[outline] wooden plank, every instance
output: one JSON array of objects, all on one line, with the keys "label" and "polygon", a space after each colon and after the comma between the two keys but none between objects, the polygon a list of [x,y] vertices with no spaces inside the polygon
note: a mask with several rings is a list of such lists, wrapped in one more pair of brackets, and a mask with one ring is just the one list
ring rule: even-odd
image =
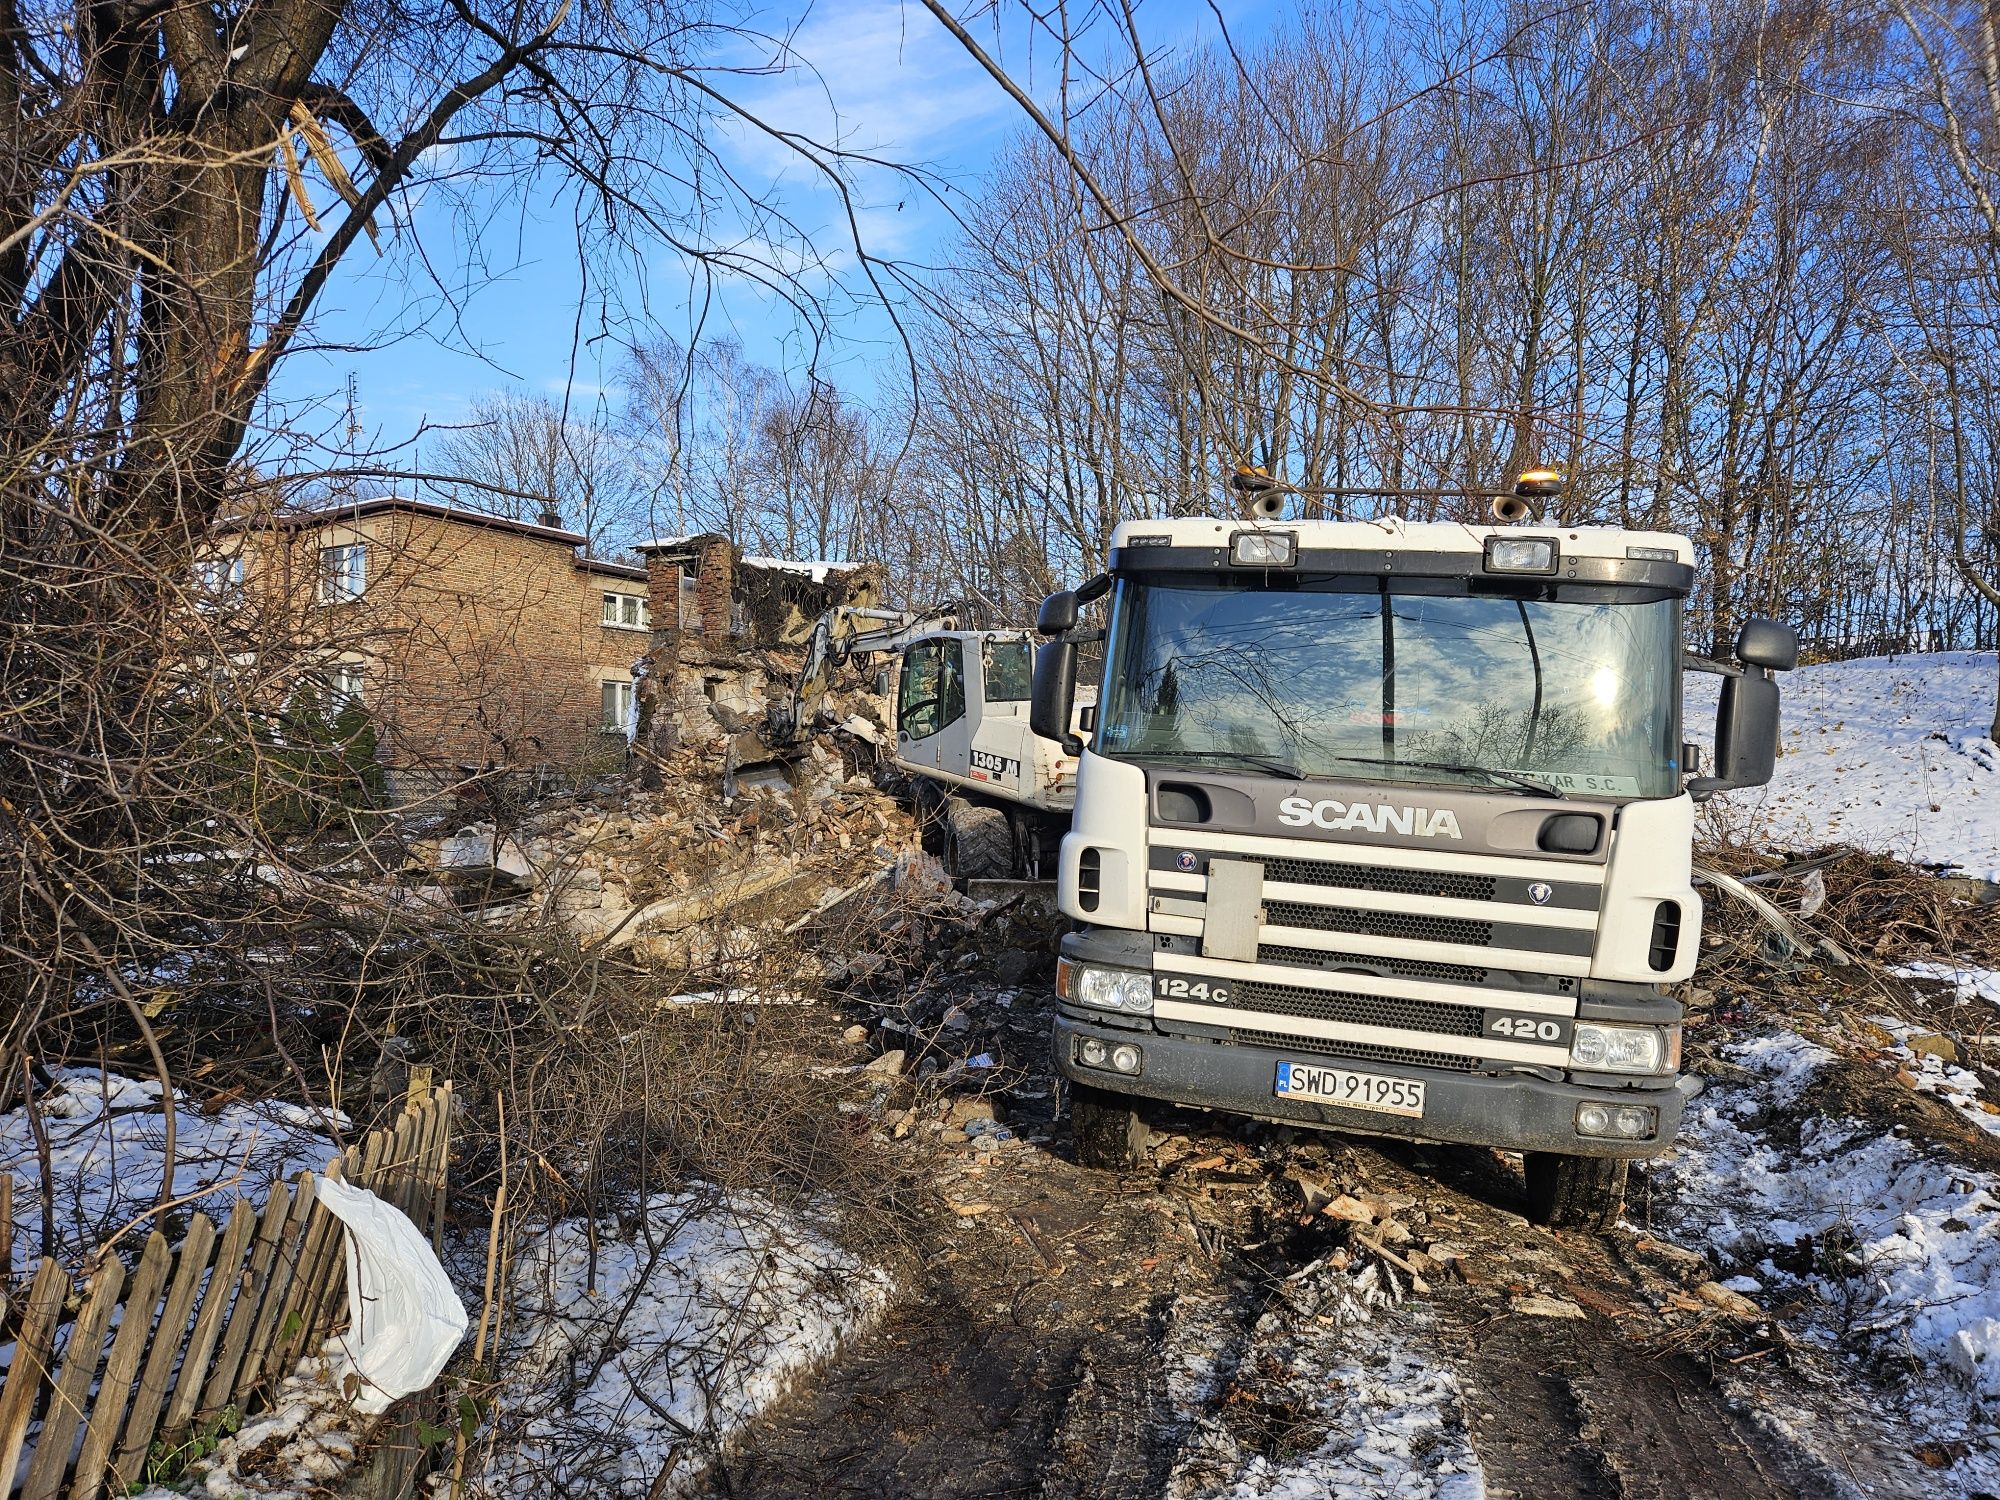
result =
[{"label": "wooden plank", "polygon": [[[343,1295],[345,1284],[345,1232],[335,1238],[341,1252],[337,1261],[338,1271],[328,1276],[323,1287],[315,1319],[317,1326],[329,1332],[338,1326],[345,1309]],[[371,1132],[364,1140],[360,1153],[359,1164],[348,1173],[347,1180],[355,1186],[371,1187],[384,1150],[385,1138],[382,1132]]]},{"label": "wooden plank", "polygon": [[4,1387],[0,1387],[0,1486],[11,1487],[25,1435],[39,1393],[53,1376],[47,1365],[57,1320],[70,1287],[69,1279],[53,1258],[43,1258],[26,1295],[13,1358]]},{"label": "wooden plank", "polygon": [[197,1415],[198,1425],[234,1401],[238,1370],[269,1280],[279,1238],[283,1233],[293,1198],[288,1184],[275,1183],[261,1215],[245,1278],[232,1308]]},{"label": "wooden plank", "polygon": [[[284,1234],[279,1241],[269,1284],[245,1350],[243,1365],[235,1380],[239,1402],[257,1383],[266,1370],[266,1361],[279,1332],[279,1320],[287,1303],[292,1280],[297,1272],[315,1198],[316,1173],[304,1172],[296,1180],[292,1211]],[[274,1383],[288,1373],[287,1367],[273,1361],[268,1368]]]},{"label": "wooden plank", "polygon": [[212,1222],[204,1215],[196,1214],[176,1254],[174,1275],[131,1404],[131,1410],[114,1464],[115,1489],[122,1492],[137,1483],[166,1399],[176,1361],[186,1341],[190,1316],[217,1236]]},{"label": "wooden plank", "polygon": [[[326,1278],[336,1273],[335,1258],[340,1252],[339,1221],[317,1198],[304,1230],[298,1266],[287,1294],[279,1323],[280,1335],[277,1354],[280,1367],[288,1370],[302,1357],[314,1333],[313,1323]],[[327,1175],[339,1178],[342,1159],[335,1158],[327,1167]],[[289,1323],[293,1331],[284,1332]]]},{"label": "wooden plank", "polygon": [[376,1190],[379,1196],[400,1210],[407,1195],[415,1149],[414,1141],[416,1121],[414,1116],[406,1113],[398,1119],[391,1135],[383,1170],[383,1185]]},{"label": "wooden plank", "polygon": [[154,1315],[174,1257],[164,1236],[155,1230],[150,1236],[123,1299],[123,1312],[89,1417],[89,1424],[72,1481],[71,1500],[96,1500],[102,1491],[113,1446],[123,1424],[130,1399],[135,1395],[134,1378],[153,1332]]},{"label": "wooden plank", "polygon": [[20,1500],[58,1500],[69,1467],[76,1431],[86,1415],[90,1392],[103,1351],[104,1334],[126,1277],[123,1265],[116,1256],[107,1256],[91,1280],[89,1293],[71,1329],[55,1388],[49,1402]]},{"label": "wooden plank", "polygon": [[454,1095],[452,1084],[448,1081],[439,1087],[436,1094],[440,1123],[439,1143],[432,1187],[433,1197],[429,1219],[429,1230],[434,1251],[441,1252],[449,1179],[449,1162]]},{"label": "wooden plank", "polygon": [[243,1255],[259,1217],[248,1201],[239,1199],[224,1229],[204,1291],[185,1358],[174,1384],[172,1398],[159,1429],[176,1438],[193,1420],[214,1345],[232,1301],[243,1279]]}]

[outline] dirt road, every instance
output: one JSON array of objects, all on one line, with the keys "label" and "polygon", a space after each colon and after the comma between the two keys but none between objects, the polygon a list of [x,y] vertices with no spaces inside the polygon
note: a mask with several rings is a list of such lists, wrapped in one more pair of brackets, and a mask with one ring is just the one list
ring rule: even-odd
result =
[{"label": "dirt road", "polygon": [[[959,1045],[994,1057],[1006,1139],[969,1139],[949,1123],[950,1093],[895,1121],[906,1134],[892,1148],[931,1156],[942,1200],[905,1294],[883,1322],[759,1422],[712,1479],[714,1493],[736,1496],[1041,1496],[1096,1500],[1273,1495],[1696,1497],[1903,1496],[1973,1493],[1925,1464],[1925,1434],[1901,1425],[1855,1374],[1786,1332],[1782,1319],[1717,1287],[1702,1257],[1642,1231],[1597,1238],[1544,1231],[1523,1220],[1518,1171],[1497,1153],[1372,1143],[1187,1115],[1161,1118],[1147,1169],[1118,1177],[1074,1166],[1043,1056],[1048,1014],[1036,991],[967,980],[955,1000],[977,1023]],[[1642,1187],[1630,1212],[1643,1225],[1649,1208]]]}]

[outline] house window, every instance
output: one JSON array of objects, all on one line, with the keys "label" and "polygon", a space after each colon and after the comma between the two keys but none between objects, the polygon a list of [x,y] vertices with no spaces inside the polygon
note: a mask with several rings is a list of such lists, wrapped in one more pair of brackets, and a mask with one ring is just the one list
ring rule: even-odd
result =
[{"label": "house window", "polygon": [[326,672],[326,693],[329,712],[336,715],[347,708],[361,706],[363,701],[363,670],[360,664],[336,664]]},{"label": "house window", "polygon": [[601,623],[608,627],[636,629],[650,629],[649,603],[643,596],[605,591],[601,596]]},{"label": "house window", "polygon": [[683,571],[678,579],[678,607],[679,627],[684,630],[700,630],[700,619],[697,584],[695,578]]},{"label": "house window", "polygon": [[632,721],[634,683],[629,680],[606,680],[601,683],[601,730],[605,733],[626,734]]},{"label": "house window", "polygon": [[320,549],[319,598],[322,603],[350,602],[361,598],[366,588],[366,544],[357,542]]},{"label": "house window", "polygon": [[246,576],[246,560],[242,555],[218,557],[201,560],[195,566],[196,603],[202,608],[219,608],[237,601],[242,591]]}]

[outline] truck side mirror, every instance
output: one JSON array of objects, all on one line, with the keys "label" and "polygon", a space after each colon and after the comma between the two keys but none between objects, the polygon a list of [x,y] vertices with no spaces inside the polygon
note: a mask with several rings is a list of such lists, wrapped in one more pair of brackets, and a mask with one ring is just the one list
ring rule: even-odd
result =
[{"label": "truck side mirror", "polygon": [[[1081,755],[1083,741],[1071,731],[1070,723],[1078,668],[1078,651],[1075,643],[1059,639],[1043,644],[1037,651],[1030,701],[1030,729],[1036,736],[1058,742],[1066,755]],[[1069,597],[1074,615],[1074,595],[1056,595],[1050,600]],[[1045,603],[1042,615],[1045,623],[1049,606]]]},{"label": "truck side mirror", "polygon": [[1072,590],[1062,590],[1045,597],[1038,614],[1037,631],[1044,636],[1057,636],[1075,628],[1078,622],[1080,606],[1078,594]]},{"label": "truck side mirror", "polygon": [[1745,665],[1773,671],[1789,671],[1796,666],[1799,653],[1799,640],[1796,630],[1773,619],[1754,617],[1744,623],[1736,643],[1736,657]]}]

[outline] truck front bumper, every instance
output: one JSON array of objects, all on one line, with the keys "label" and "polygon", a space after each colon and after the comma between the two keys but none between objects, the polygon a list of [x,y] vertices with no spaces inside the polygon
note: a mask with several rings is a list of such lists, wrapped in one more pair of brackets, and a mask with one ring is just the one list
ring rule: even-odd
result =
[{"label": "truck front bumper", "polygon": [[[1054,1054],[1060,1072],[1077,1083],[1138,1097],[1225,1111],[1293,1125],[1434,1142],[1485,1145],[1500,1149],[1643,1159],[1661,1154],[1673,1141],[1685,1106],[1685,1095],[1668,1080],[1646,1080],[1646,1087],[1605,1088],[1553,1082],[1530,1074],[1466,1074],[1097,1025],[1062,1012],[1054,1022]],[[1320,1063],[1372,1074],[1422,1080],[1426,1086],[1422,1119],[1275,1095],[1277,1065],[1282,1061]],[[1654,1138],[1637,1142],[1579,1135],[1575,1121],[1578,1106],[1590,1102],[1650,1106],[1660,1113]],[[1075,1062],[1077,1039],[1088,1036],[1142,1048],[1142,1072],[1132,1076]]]}]

